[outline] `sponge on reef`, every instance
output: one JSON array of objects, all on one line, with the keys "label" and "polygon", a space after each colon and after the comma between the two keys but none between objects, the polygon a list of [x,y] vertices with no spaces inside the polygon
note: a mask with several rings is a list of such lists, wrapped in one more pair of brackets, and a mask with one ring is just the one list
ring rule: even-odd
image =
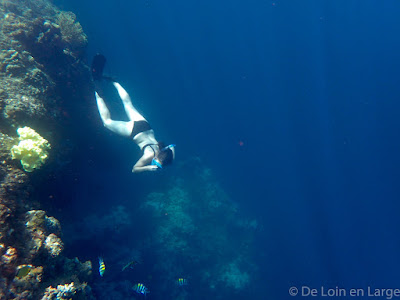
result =
[{"label": "sponge on reef", "polygon": [[40,136],[37,132],[32,129],[28,127],[24,127],[17,130],[19,137],[19,144],[12,147],[11,150],[11,154],[13,159],[20,159],[23,169],[27,172],[31,172],[35,169],[39,168],[46,160],[48,156],[48,151],[51,147],[47,140]]}]

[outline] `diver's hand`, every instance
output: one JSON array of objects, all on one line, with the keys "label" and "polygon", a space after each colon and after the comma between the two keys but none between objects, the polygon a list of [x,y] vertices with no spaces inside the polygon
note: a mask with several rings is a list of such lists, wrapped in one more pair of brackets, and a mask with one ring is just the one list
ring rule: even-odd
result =
[{"label": "diver's hand", "polygon": [[151,166],[147,166],[149,167],[151,171],[157,171],[161,169],[157,166],[155,165],[149,165]]}]

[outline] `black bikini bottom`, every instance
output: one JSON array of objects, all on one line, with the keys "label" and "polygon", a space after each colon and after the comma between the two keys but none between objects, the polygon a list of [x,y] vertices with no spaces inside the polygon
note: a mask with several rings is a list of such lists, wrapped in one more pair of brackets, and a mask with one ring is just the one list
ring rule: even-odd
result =
[{"label": "black bikini bottom", "polygon": [[145,131],[152,129],[148,122],[144,120],[139,120],[141,121],[134,121],[133,128],[131,133],[130,138],[133,138],[138,134]]}]

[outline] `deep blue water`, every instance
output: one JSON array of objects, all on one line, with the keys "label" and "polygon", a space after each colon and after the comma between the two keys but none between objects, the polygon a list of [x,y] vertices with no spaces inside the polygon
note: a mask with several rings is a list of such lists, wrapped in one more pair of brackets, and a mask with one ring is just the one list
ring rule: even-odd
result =
[{"label": "deep blue water", "polygon": [[[124,1],[58,1],[57,5],[76,14],[89,38],[88,62],[97,51],[108,57],[107,73],[115,75],[132,96],[134,103],[156,129],[157,138],[177,144],[178,161],[198,156],[213,170],[224,189],[239,206],[245,215],[257,218],[262,225],[256,241],[256,261],[260,273],[249,293],[254,299],[289,299],[288,290],[291,286],[358,288],[399,288],[400,246],[400,184],[399,97],[400,1],[207,1],[164,1],[154,0]],[[78,215],[109,210],[110,202],[129,203],[128,197],[139,197],[160,187],[150,174],[137,177],[129,172],[140,151],[122,139],[105,131],[98,118],[89,119],[98,137],[94,156],[90,153],[81,153],[82,167],[76,170],[79,181],[74,197],[82,205]],[[81,253],[91,259],[99,254]],[[75,248],[72,255],[81,255]]]}]

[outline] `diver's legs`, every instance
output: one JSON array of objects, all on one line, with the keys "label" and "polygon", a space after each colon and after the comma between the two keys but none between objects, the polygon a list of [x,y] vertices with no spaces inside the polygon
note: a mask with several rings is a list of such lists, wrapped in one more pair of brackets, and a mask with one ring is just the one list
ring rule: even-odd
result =
[{"label": "diver's legs", "polygon": [[125,111],[130,121],[146,120],[145,119],[133,106],[129,95],[126,91],[119,83],[115,82],[113,82],[113,84],[117,90],[120,97],[123,103]]},{"label": "diver's legs", "polygon": [[98,110],[100,114],[103,123],[106,128],[118,134],[123,136],[130,137],[131,132],[133,126],[132,121],[128,122],[120,121],[115,121],[110,118],[110,113],[104,101],[99,95],[96,91],[95,93]]}]

